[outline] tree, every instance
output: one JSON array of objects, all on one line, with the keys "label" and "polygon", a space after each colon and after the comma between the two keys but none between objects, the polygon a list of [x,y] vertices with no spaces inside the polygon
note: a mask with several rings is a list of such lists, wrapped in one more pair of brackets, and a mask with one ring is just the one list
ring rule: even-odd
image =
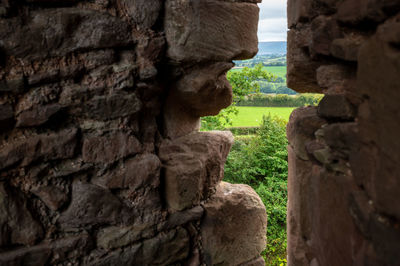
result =
[{"label": "tree", "polygon": [[232,122],[230,118],[232,114],[237,114],[239,110],[235,107],[237,103],[243,100],[246,95],[253,93],[259,92],[260,89],[259,80],[272,81],[276,79],[276,77],[270,73],[263,69],[263,65],[261,63],[251,68],[245,67],[242,69],[234,71],[229,71],[227,74],[227,78],[230,83],[232,87],[233,95],[233,101],[232,105],[220,111],[219,115],[213,116],[202,117],[202,130],[212,130],[218,129],[220,130],[232,125]]}]

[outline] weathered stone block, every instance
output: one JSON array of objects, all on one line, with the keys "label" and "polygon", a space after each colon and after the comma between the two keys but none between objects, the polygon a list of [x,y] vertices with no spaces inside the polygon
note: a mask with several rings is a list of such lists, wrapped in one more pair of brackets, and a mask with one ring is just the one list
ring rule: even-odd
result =
[{"label": "weathered stone block", "polygon": [[350,67],[348,67],[341,65],[334,64],[332,65],[323,65],[319,67],[316,71],[316,75],[319,87],[329,90],[338,91],[342,91],[351,89],[350,84],[355,80],[355,76],[354,69]]},{"label": "weathered stone block", "polygon": [[[301,31],[295,30],[297,29],[293,29],[288,32],[287,62],[287,86],[292,89],[298,92],[312,92],[319,93],[323,91],[318,85],[316,79],[316,70],[319,66],[319,62],[312,61],[309,55],[308,47],[305,47],[303,42],[306,38]],[[298,38],[302,39],[301,46],[297,42]],[[303,29],[307,32],[309,32],[308,28]],[[312,36],[308,36],[309,40]]]},{"label": "weathered stone block", "polygon": [[[38,240],[42,239],[44,234],[42,226],[34,217],[27,207],[27,203],[26,199],[18,195],[18,191],[13,189],[2,182],[0,182],[0,247],[11,245],[23,244],[24,245],[34,245]],[[0,253],[0,259],[2,256]]]},{"label": "weathered stone block", "polygon": [[137,139],[133,136],[120,132],[114,132],[107,136],[97,137],[89,137],[84,139],[83,144],[82,152],[84,161],[94,163],[110,163],[127,156],[135,154],[141,152],[141,145]]},{"label": "weathered stone block", "polygon": [[213,131],[215,132],[196,132],[172,141],[166,141],[160,146],[159,155],[165,166],[165,196],[169,207],[175,210],[183,210],[201,202],[199,201],[204,199],[209,195],[211,191],[223,178],[223,167],[233,141],[232,133],[228,132]]},{"label": "weathered stone block", "polygon": [[0,103],[0,123],[3,123],[14,118],[14,113],[13,108],[11,104],[7,102],[3,103]]},{"label": "weathered stone block", "polygon": [[90,227],[97,225],[102,225],[106,224],[111,225],[126,223],[132,220],[132,211],[127,208],[118,198],[109,191],[95,185],[79,182],[74,182],[72,186],[72,200],[67,210],[62,213],[58,221],[62,228],[67,228]]},{"label": "weathered stone block", "polygon": [[351,35],[343,38],[337,39],[334,40],[331,44],[330,51],[333,56],[343,60],[355,62],[357,61],[358,57],[359,50],[364,40],[363,36]]},{"label": "weathered stone block", "polygon": [[97,235],[96,240],[97,246],[101,247],[101,248],[109,250],[118,248],[126,246],[135,242],[145,237],[153,237],[156,232],[154,224],[142,224],[138,225],[126,226],[124,227],[120,226],[116,226],[108,227],[101,229]]},{"label": "weathered stone block", "polygon": [[189,134],[193,132],[199,131],[201,123],[200,121],[200,117],[192,114],[193,111],[184,106],[184,104],[176,101],[177,98],[170,94],[167,99],[164,107],[163,116],[165,122],[163,130],[166,137],[171,138],[176,138],[184,136]]},{"label": "weathered stone block", "polygon": [[327,122],[317,116],[317,111],[315,107],[303,107],[294,110],[291,115],[289,122],[287,126],[287,135],[290,145],[293,149],[297,156],[303,160],[309,160],[306,149],[306,143],[315,139],[315,133],[319,128]]},{"label": "weathered stone block", "polygon": [[[398,176],[400,169],[398,162],[400,158],[400,144],[398,140],[400,112],[398,86],[398,78],[400,74],[400,51],[397,47],[400,42],[398,17],[394,17],[378,28],[377,33],[360,48],[359,60],[357,92],[365,97],[364,102],[360,105],[358,119],[360,137],[364,143],[374,143],[370,145],[363,145],[353,155],[352,167],[356,178],[362,182],[379,211],[400,219],[400,206],[392,203],[397,197],[400,190],[400,180]],[[367,173],[362,169],[356,169],[358,165],[365,164],[364,161],[369,163]]]},{"label": "weathered stone block", "polygon": [[55,211],[57,210],[65,204],[69,198],[67,194],[67,193],[56,187],[52,186],[43,186],[32,189],[32,193],[39,197],[45,204],[48,207],[52,210]]},{"label": "weathered stone block", "polygon": [[123,0],[118,4],[120,4],[128,17],[136,24],[141,28],[145,29],[150,28],[155,24],[159,16],[159,14],[162,8],[162,0],[155,0],[151,1],[145,0]]},{"label": "weathered stone block", "polygon": [[338,10],[337,15],[338,20],[344,22],[348,24],[353,24],[358,25],[362,23],[367,21],[380,22],[384,21],[387,17],[386,10],[399,10],[399,5],[398,1],[394,0],[370,0],[366,1],[362,0],[346,0],[341,2],[338,6]]},{"label": "weathered stone block", "polygon": [[202,68],[196,68],[188,72],[174,85],[172,93],[175,101],[183,104],[195,116],[201,117],[199,116],[217,115],[221,109],[228,107],[232,102],[232,89],[226,78],[226,72],[233,67],[233,63],[216,63],[212,65]]},{"label": "weathered stone block", "polygon": [[318,115],[324,118],[329,119],[351,120],[355,118],[356,111],[354,107],[346,98],[344,95],[336,94],[338,95],[325,95],[323,99],[320,102],[318,106]]},{"label": "weathered stone block", "polygon": [[312,38],[310,47],[310,51],[312,55],[319,54],[326,55],[330,55],[330,52],[333,40],[342,37],[342,33],[339,27],[335,18],[327,16],[319,16],[312,20],[311,27],[311,34]]},{"label": "weathered stone block", "polygon": [[291,0],[287,2],[287,10],[288,24],[288,28],[292,28],[296,26],[299,22],[303,22],[308,21],[313,14],[312,9],[312,1],[308,0]]},{"label": "weathered stone block", "polygon": [[38,126],[43,124],[47,122],[51,119],[62,110],[62,106],[57,103],[45,105],[40,106],[36,106],[29,110],[26,110],[18,114],[16,126],[19,127],[27,127]]},{"label": "weathered stone block", "polygon": [[24,80],[23,76],[19,76],[14,78],[5,80],[0,80],[0,92],[12,92],[16,93],[21,92],[24,88]]},{"label": "weathered stone block", "polygon": [[218,185],[216,192],[204,205],[205,215],[201,225],[201,235],[205,261],[206,265],[239,265],[257,257],[266,248],[266,237],[267,217],[265,208],[260,198],[252,188],[246,185],[235,185],[223,182]]},{"label": "weathered stone block", "polygon": [[175,212],[170,214],[165,222],[157,226],[159,231],[162,231],[171,229],[185,224],[189,222],[200,220],[203,215],[204,211],[203,207],[201,206],[195,206],[197,207],[180,212]]},{"label": "weathered stone block", "polygon": [[178,228],[167,232],[162,232],[155,237],[144,241],[141,243],[111,252],[108,253],[107,256],[87,263],[89,265],[132,265],[169,265],[181,260],[183,260],[189,255],[189,239],[187,231],[182,228]]},{"label": "weathered stone block", "polygon": [[135,94],[117,94],[117,93],[110,96],[96,96],[92,99],[87,102],[83,108],[83,111],[86,117],[93,119],[103,120],[107,120],[137,114],[141,109],[142,105],[140,101]]},{"label": "weathered stone block", "polygon": [[[133,44],[133,38],[128,24],[117,18],[104,13],[97,12],[75,8],[62,8],[58,9],[49,9],[33,11],[29,14],[27,20],[31,22],[24,26],[19,18],[14,18],[0,22],[0,38],[2,41],[1,45],[6,55],[31,60],[55,56],[62,56],[74,51],[128,46]],[[18,45],[23,42],[25,45]],[[24,40],[30,40],[26,43]]]},{"label": "weathered stone block", "polygon": [[308,259],[310,253],[310,249],[305,242],[310,239],[311,229],[310,222],[310,218],[307,213],[308,207],[308,199],[310,188],[309,184],[311,172],[318,169],[313,169],[311,162],[300,159],[292,146],[288,146],[288,160],[289,164],[288,173],[288,191],[287,214],[287,234],[288,256],[288,265],[305,266],[309,266]]},{"label": "weathered stone block", "polygon": [[92,183],[112,189],[118,189],[129,188],[135,190],[139,188],[145,187],[150,188],[155,188],[159,186],[160,180],[159,181],[160,175],[161,163],[157,156],[150,154],[145,154],[143,155],[139,155],[132,159],[127,160],[115,169],[114,169],[103,176],[94,177],[92,180]]},{"label": "weathered stone block", "polygon": [[22,265],[32,266],[43,265],[47,263],[55,264],[64,262],[77,257],[84,256],[92,246],[92,242],[88,234],[81,234],[83,235],[63,238],[51,242],[29,247],[20,248],[15,250],[0,253],[0,264],[5,266]]},{"label": "weathered stone block", "polygon": [[249,3],[231,3],[215,0],[186,0],[182,1],[172,0],[167,0],[165,8],[165,28],[168,47],[167,55],[171,60],[179,62],[224,61],[248,59],[252,57],[258,52],[257,30],[258,14],[259,10],[257,5]]},{"label": "weathered stone block", "polygon": [[77,143],[77,129],[69,129],[63,130],[57,133],[51,133],[34,136],[27,139],[20,140],[6,144],[0,151],[0,169],[6,168],[15,164],[20,163],[24,166],[28,165],[33,162],[40,159],[47,161],[71,158],[74,154]]}]

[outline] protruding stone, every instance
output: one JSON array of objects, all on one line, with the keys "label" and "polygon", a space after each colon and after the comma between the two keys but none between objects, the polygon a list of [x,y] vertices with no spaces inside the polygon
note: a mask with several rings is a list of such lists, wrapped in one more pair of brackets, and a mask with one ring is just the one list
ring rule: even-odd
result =
[{"label": "protruding stone", "polygon": [[137,139],[133,136],[120,132],[115,132],[107,136],[86,138],[83,143],[83,148],[82,152],[84,161],[94,163],[110,163],[127,156],[135,154],[141,152],[141,145]]},{"label": "protruding stone", "polygon": [[72,186],[72,200],[67,210],[62,213],[58,221],[62,228],[68,228],[89,227],[106,224],[113,225],[126,223],[132,219],[132,212],[115,196],[109,191],[100,187],[91,184],[79,182],[74,182]]},{"label": "protruding stone", "polygon": [[217,115],[221,109],[228,107],[232,102],[232,89],[226,78],[226,72],[233,67],[233,63],[216,63],[212,65],[202,68],[195,69],[184,75],[182,79],[177,82],[174,87],[173,96],[176,103],[180,103],[186,107],[195,116],[201,117],[199,116]]},{"label": "protruding stone", "polygon": [[257,25],[259,9],[256,4],[248,3],[229,3],[224,1],[212,0],[205,0],[201,1],[193,0],[167,0],[165,7],[165,28],[168,45],[168,50],[167,54],[170,59],[177,62],[185,62],[224,61],[248,59],[254,56],[258,52],[257,29]]},{"label": "protruding stone", "polygon": [[223,179],[223,167],[233,141],[233,135],[229,132],[215,131],[213,132],[198,132],[170,141],[165,141],[161,146],[159,152],[160,158],[165,165],[165,196],[169,207],[179,211],[200,203],[200,201],[210,195],[211,190]]},{"label": "protruding stone", "polygon": [[238,265],[249,261],[260,255],[266,246],[266,237],[267,217],[265,208],[260,198],[252,188],[246,185],[232,184],[223,182],[218,185],[216,192],[204,205],[205,211],[205,215],[201,225],[201,234],[205,263],[208,265]]}]

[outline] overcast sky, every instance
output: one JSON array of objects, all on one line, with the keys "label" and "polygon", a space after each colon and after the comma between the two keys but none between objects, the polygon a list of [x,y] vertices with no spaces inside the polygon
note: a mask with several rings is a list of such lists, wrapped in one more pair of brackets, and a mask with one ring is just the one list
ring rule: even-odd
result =
[{"label": "overcast sky", "polygon": [[286,41],[287,24],[286,15],[286,0],[264,0],[260,5],[259,3],[260,11],[260,19],[258,29],[258,35],[259,41]]}]

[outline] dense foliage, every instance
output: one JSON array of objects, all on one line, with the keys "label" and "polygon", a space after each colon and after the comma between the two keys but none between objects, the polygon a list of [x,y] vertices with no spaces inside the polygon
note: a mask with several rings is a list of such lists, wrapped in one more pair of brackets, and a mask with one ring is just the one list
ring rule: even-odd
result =
[{"label": "dense foliage", "polygon": [[288,168],[286,147],[288,143],[286,138],[285,129],[286,121],[268,116],[264,118],[260,128],[257,132],[255,136],[240,137],[236,136],[235,143],[230,153],[225,166],[225,182],[248,184],[258,193],[267,209],[268,221],[267,237],[268,241],[267,248],[264,254],[267,265],[284,265],[286,260],[286,213],[287,191],[287,178]]},{"label": "dense foliage", "polygon": [[259,82],[260,88],[260,92],[268,94],[284,94],[295,95],[298,93],[294,91],[287,87],[286,83],[286,79],[281,77],[278,77],[276,81],[272,82],[261,80]]},{"label": "dense foliage", "polygon": [[319,101],[322,99],[323,95],[321,94],[305,94],[291,95],[283,94],[271,95],[259,93],[253,94],[248,95],[237,104],[238,106],[242,106],[277,107],[298,107],[309,106],[307,105],[313,106],[318,105]]}]

